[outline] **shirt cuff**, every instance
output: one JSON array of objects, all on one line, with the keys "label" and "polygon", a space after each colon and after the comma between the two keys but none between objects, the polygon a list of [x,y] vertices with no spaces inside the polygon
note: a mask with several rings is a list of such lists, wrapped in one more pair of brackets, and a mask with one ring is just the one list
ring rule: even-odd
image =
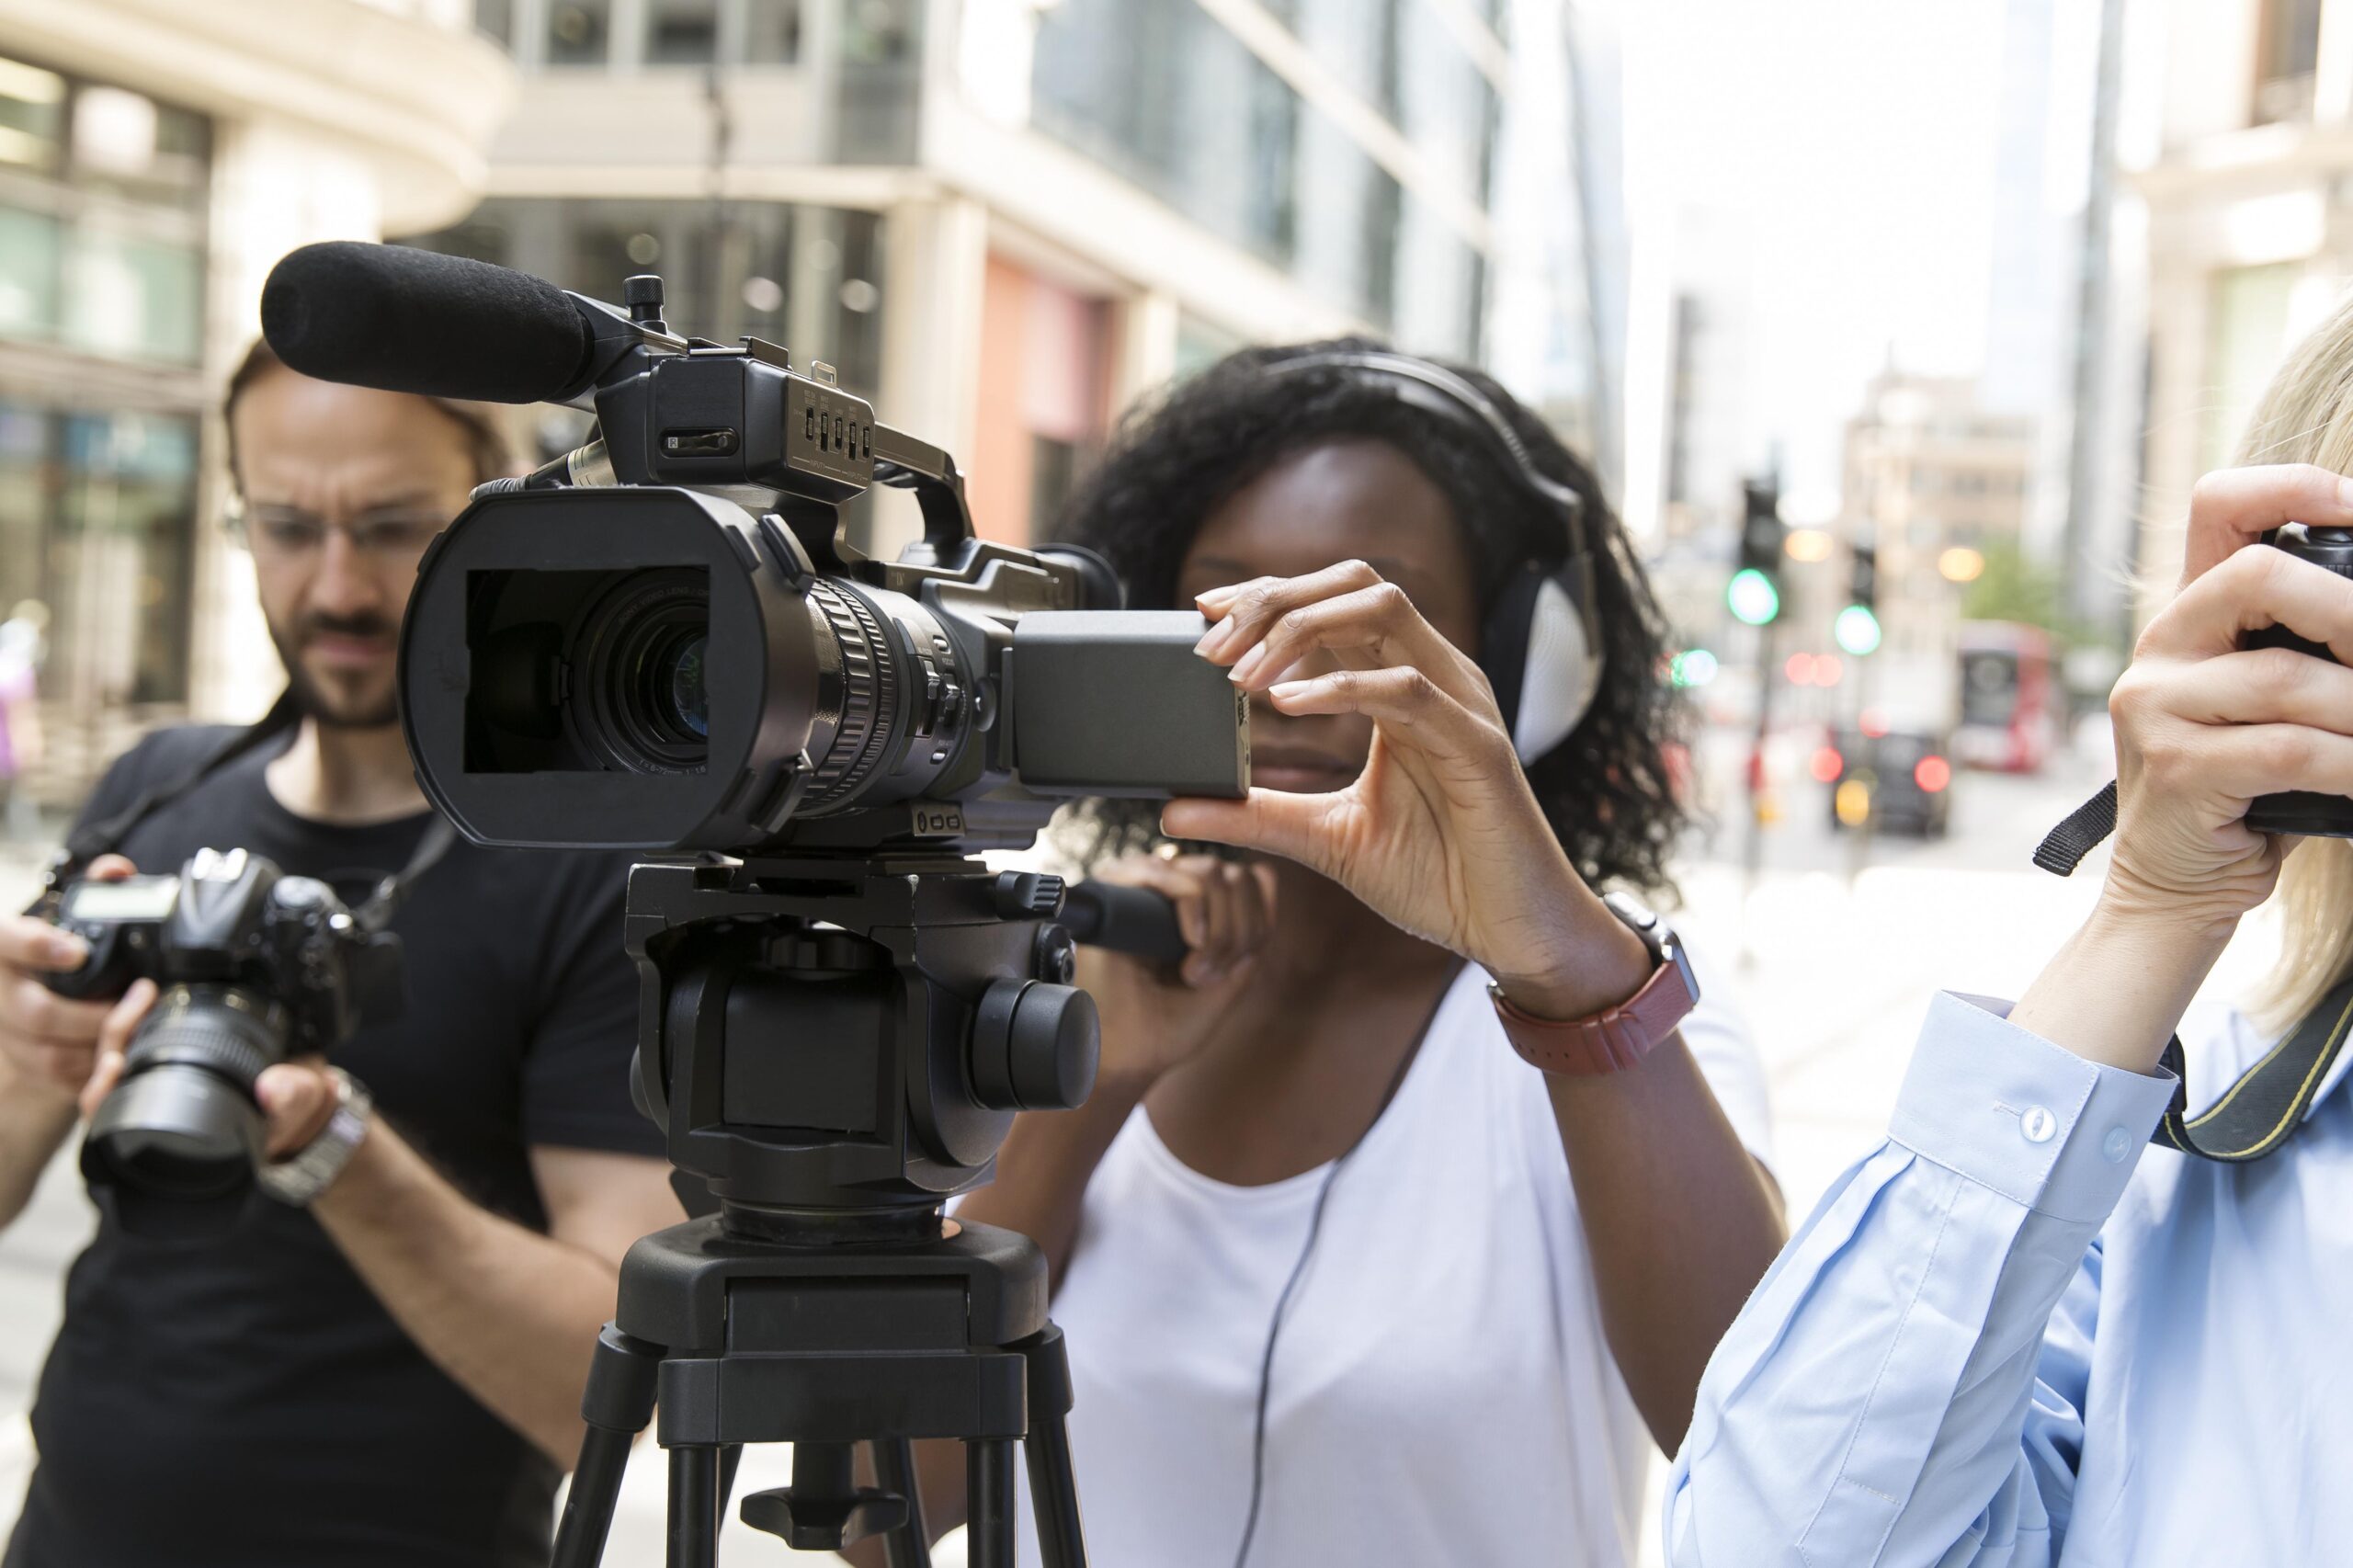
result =
[{"label": "shirt cuff", "polygon": [[1918,1154],[2029,1208],[2066,1221],[2098,1225],[2112,1211],[2173,1095],[2176,1080],[2169,1072],[2148,1076],[2093,1062],[2006,1021],[2007,1003],[1942,993],[1934,997],[1890,1125],[1890,1138]]}]

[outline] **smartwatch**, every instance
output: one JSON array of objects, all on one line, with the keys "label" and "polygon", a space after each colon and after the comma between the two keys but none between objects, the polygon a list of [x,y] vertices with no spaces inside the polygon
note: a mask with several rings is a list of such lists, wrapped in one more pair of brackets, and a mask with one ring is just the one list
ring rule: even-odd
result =
[{"label": "smartwatch", "polygon": [[1655,913],[1624,892],[1613,892],[1604,897],[1604,905],[1642,939],[1654,965],[1649,980],[1627,1001],[1587,1017],[1566,1020],[1540,1019],[1518,1009],[1497,985],[1490,984],[1490,994],[1511,1045],[1524,1060],[1548,1073],[1567,1075],[1597,1075],[1633,1067],[1658,1044],[1672,1035],[1697,1004],[1700,993],[1687,955],[1674,933]]}]

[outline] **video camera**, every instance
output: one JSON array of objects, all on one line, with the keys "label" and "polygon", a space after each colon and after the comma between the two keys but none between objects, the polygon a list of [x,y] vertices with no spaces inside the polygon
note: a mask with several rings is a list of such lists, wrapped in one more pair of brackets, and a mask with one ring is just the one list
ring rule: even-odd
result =
[{"label": "video camera", "polygon": [[[264,298],[265,331],[289,365],[308,374],[437,395],[564,401],[593,391],[600,438],[524,479],[486,484],[424,557],[403,633],[403,718],[422,787],[479,844],[756,853],[790,847],[836,853],[912,842],[967,849],[1027,846],[1062,797],[1241,793],[1247,778],[1245,700],[1190,651],[1204,627],[1193,614],[1121,611],[1120,585],[1105,562],[1073,546],[1016,548],[975,538],[960,476],[947,453],[885,426],[820,362],[797,370],[784,349],[752,337],[730,347],[674,335],[662,318],[659,278],[630,278],[625,312],[478,263],[391,247],[326,244],[281,261]],[[847,537],[838,508],[874,483],[915,492],[925,532],[895,562],[871,559]]]},{"label": "video camera", "polygon": [[80,1156],[90,1188],[134,1234],[181,1233],[225,1225],[243,1205],[263,1142],[264,1119],[253,1095],[256,1081],[269,1065],[344,1044],[359,1024],[397,1016],[404,995],[399,937],[357,919],[331,887],[313,878],[284,875],[273,862],[241,849],[205,849],[176,875],[74,881],[57,897],[54,922],[88,944],[83,966],[46,977],[51,990],[74,999],[111,999],[143,976],[163,989],[129,1045],[122,1077],[94,1114]]}]

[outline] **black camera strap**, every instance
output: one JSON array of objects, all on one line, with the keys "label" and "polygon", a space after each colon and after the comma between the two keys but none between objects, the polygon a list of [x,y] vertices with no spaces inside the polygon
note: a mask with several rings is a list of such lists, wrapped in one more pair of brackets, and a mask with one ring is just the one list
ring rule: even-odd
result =
[{"label": "black camera strap", "polygon": [[[2173,1098],[2151,1142],[2219,1163],[2247,1163],[2273,1153],[2294,1133],[2341,1051],[2353,1020],[2353,975],[2333,988],[2269,1052],[2240,1076],[2211,1108],[2193,1117],[2188,1113],[2186,1055],[2177,1034],[2169,1039],[2159,1062],[2178,1079]],[[2050,832],[2033,854],[2036,866],[2061,876],[2070,876],[2090,851],[2113,833],[2118,814],[2118,787],[2112,780]]]},{"label": "black camera strap", "polygon": [[2160,1062],[2181,1081],[2152,1142],[2217,1163],[2247,1163],[2273,1153],[2296,1131],[2342,1049],[2353,1019],[2353,976],[2332,989],[2268,1054],[2242,1074],[2211,1108],[2193,1117],[2188,1114],[2185,1055],[2177,1034],[2168,1040]]},{"label": "black camera strap", "polygon": [[[184,796],[226,767],[297,728],[301,712],[290,687],[253,724],[233,731],[181,776],[149,786],[124,809],[72,833],[51,861],[32,913],[48,913],[67,884],[80,877],[97,858],[116,850],[140,823]],[[405,867],[381,880],[353,916],[365,930],[381,930],[413,883],[448,853],[458,835],[449,820],[436,812]]]},{"label": "black camera strap", "polygon": [[2039,868],[2063,877],[2071,876],[2090,851],[2112,834],[2118,820],[2118,786],[2112,779],[2050,832],[2035,850],[2032,862]]}]

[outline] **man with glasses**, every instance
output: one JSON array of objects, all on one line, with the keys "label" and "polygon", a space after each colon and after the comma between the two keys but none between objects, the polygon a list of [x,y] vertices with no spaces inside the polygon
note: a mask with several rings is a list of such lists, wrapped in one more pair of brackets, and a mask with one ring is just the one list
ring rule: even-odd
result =
[{"label": "man with glasses", "polygon": [[[272,1066],[258,1082],[273,1165],[233,1233],[199,1243],[129,1236],[107,1221],[71,1272],[65,1312],[32,1413],[40,1459],[6,1568],[537,1563],[545,1561],[554,1483],[578,1445],[580,1390],[597,1328],[612,1311],[619,1259],[635,1237],[681,1218],[654,1130],[629,1103],[636,980],[621,947],[624,862],[608,855],[486,850],[460,842],[418,876],[392,924],[407,949],[407,1006],[401,1019],[369,1023],[334,1059]],[[409,861],[430,820],[396,723],[396,631],[422,551],[480,482],[511,471],[495,426],[481,408],[309,381],[256,347],[225,395],[231,465],[264,616],[290,679],[280,734],[233,758],[134,827],[100,874],[174,870],[199,847],[242,847],[335,884],[349,903]],[[119,1074],[123,1048],[154,994],[143,982],[115,1006],[56,998],[37,976],[80,960],[76,940],[28,916],[0,919],[0,1219],[14,1218],[50,1157]],[[84,814],[96,822],[204,767],[233,732],[193,726],[153,733],[110,768]]]}]

